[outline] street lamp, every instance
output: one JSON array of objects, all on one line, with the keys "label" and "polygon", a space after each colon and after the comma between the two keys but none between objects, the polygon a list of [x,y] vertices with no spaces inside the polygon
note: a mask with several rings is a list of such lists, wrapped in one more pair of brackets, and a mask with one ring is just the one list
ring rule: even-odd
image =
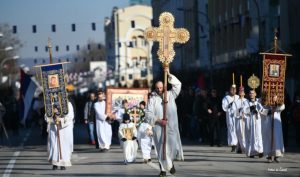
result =
[{"label": "street lamp", "polygon": [[8,47],[3,48],[5,49],[0,49],[0,51],[8,51],[13,50],[13,47],[12,46],[8,46]]},{"label": "street lamp", "polygon": [[3,33],[0,33],[0,37],[3,37]]},{"label": "street lamp", "polygon": [[2,83],[2,71],[3,65],[6,61],[11,60],[15,60],[21,58],[17,55],[14,55],[16,56],[6,58],[2,60],[1,64],[0,65],[0,83]]}]

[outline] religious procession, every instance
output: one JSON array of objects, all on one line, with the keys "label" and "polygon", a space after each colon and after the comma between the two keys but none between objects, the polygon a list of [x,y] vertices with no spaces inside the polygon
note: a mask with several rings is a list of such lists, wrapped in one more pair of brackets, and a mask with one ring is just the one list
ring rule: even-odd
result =
[{"label": "religious procession", "polygon": [[[299,13],[294,7],[300,7],[300,3],[285,1],[257,0],[241,2],[231,1],[185,0],[168,1],[156,0],[143,0],[88,2],[78,1],[71,4],[54,0],[55,4],[47,2],[46,6],[57,9],[57,15],[49,14],[45,8],[40,6],[40,10],[27,15],[31,20],[26,20],[21,16],[41,3],[36,0],[25,3],[14,0],[0,5],[0,15],[6,20],[0,20],[0,154],[0,172],[4,177],[17,176],[128,176],[132,177],[145,176],[285,176],[300,176],[300,99],[298,61],[300,37],[294,34],[299,24],[291,16]],[[31,25],[32,35],[25,31],[27,23]],[[15,9],[17,14],[9,14],[8,9]],[[38,15],[49,20],[39,21]],[[107,15],[101,22],[95,19]],[[85,15],[79,15],[77,10],[84,11]],[[21,5],[29,5],[25,12]],[[91,19],[90,28],[86,27]],[[100,31],[104,32],[100,39]],[[17,54],[23,55],[21,60]]]}]

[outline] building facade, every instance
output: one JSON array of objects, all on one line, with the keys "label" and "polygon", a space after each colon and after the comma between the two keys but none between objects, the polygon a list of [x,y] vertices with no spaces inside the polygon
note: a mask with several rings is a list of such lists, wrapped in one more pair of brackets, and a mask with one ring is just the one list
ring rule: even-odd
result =
[{"label": "building facade", "polygon": [[[280,9],[279,1],[275,0],[262,1],[254,0],[247,0],[243,1],[235,0],[226,0],[222,1],[214,0],[208,0],[208,8],[210,23],[210,36],[211,42],[210,46],[212,55],[211,62],[212,68],[213,86],[219,88],[224,91],[231,85],[231,74],[236,72],[236,76],[243,75],[245,79],[250,77],[253,73],[261,78],[262,66],[262,57],[258,54],[272,47],[272,42],[274,38],[274,30],[275,28],[279,29]],[[228,80],[228,84],[224,84],[224,80]]]},{"label": "building facade", "polygon": [[112,12],[111,18],[106,18],[105,23],[105,30],[107,58],[108,67],[111,67],[114,72],[114,78],[116,82],[121,86],[130,87],[146,87],[152,83],[153,76],[152,73],[152,56],[151,52],[152,46],[152,42],[148,42],[144,37],[144,31],[146,28],[151,26],[152,14],[152,10],[151,6],[137,5],[127,7],[119,9],[114,8]]}]

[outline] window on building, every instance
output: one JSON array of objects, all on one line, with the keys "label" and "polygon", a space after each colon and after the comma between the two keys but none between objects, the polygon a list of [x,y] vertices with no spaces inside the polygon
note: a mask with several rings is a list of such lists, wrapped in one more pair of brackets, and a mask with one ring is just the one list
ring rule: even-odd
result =
[{"label": "window on building", "polygon": [[37,62],[37,59],[34,59],[34,64],[38,63]]},{"label": "window on building", "polygon": [[91,47],[89,43],[87,46],[88,51],[89,50],[91,50]]},{"label": "window on building", "polygon": [[78,45],[76,45],[76,50],[79,51],[80,50],[80,46]]},{"label": "window on building", "polygon": [[67,58],[66,61],[69,62],[69,58]]},{"label": "window on building", "polygon": [[124,75],[123,77],[122,75],[121,80],[124,81],[125,79]]},{"label": "window on building", "polygon": [[118,42],[118,46],[119,48],[123,46],[122,45],[121,42]]},{"label": "window on building", "polygon": [[17,32],[17,26],[15,24],[13,27],[13,33],[16,34]]},{"label": "window on building", "polygon": [[45,52],[48,52],[48,46],[45,46]]},{"label": "window on building", "polygon": [[56,32],[56,25],[54,24],[51,25],[51,30],[52,32]]},{"label": "window on building", "polygon": [[36,33],[37,32],[37,28],[36,25],[33,25],[32,28],[32,33]]},{"label": "window on building", "polygon": [[69,51],[69,45],[66,45],[66,51]]},{"label": "window on building", "polygon": [[137,47],[137,39],[138,38],[134,37],[133,36],[132,40],[131,44],[132,42],[132,47]]},{"label": "window on building", "polygon": [[76,30],[76,25],[74,24],[72,24],[72,31],[75,32]]},{"label": "window on building", "polygon": [[98,44],[98,48],[100,51],[101,47],[101,44]]},{"label": "window on building", "polygon": [[130,81],[131,80],[133,79],[133,75],[131,74],[128,75]]},{"label": "window on building", "polygon": [[38,46],[35,46],[34,48],[35,52],[38,52]]},{"label": "window on building", "polygon": [[92,23],[92,30],[95,31],[96,29],[96,24],[94,23]]},{"label": "window on building", "polygon": [[134,42],[132,41],[130,41],[128,46],[126,47],[134,47]]},{"label": "window on building", "polygon": [[131,22],[131,28],[135,28],[135,21],[133,19]]},{"label": "window on building", "polygon": [[147,75],[147,70],[141,70],[141,77],[146,77]]},{"label": "window on building", "polygon": [[56,46],[55,49],[58,53],[59,50],[59,46]]}]

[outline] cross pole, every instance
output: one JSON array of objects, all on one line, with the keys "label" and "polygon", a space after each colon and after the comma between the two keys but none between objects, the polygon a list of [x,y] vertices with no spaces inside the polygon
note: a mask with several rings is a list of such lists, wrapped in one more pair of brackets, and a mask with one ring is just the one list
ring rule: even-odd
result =
[{"label": "cross pole", "polygon": [[49,63],[52,64],[53,63],[52,56],[52,50],[51,39],[52,38],[48,37],[48,43],[49,57]]},{"label": "cross pole", "polygon": [[[61,148],[60,135],[60,125],[61,125],[59,121],[58,120],[58,119],[54,113],[53,118],[55,117],[55,121],[56,119],[55,123],[57,127],[57,141],[59,149],[59,159],[62,160],[62,152]],[[53,63],[52,54],[52,49],[51,40],[49,36],[48,38],[48,42],[49,58],[49,63],[51,64]],[[54,109],[54,104],[52,104],[52,112],[55,112],[53,111]]]},{"label": "cross pole", "polygon": [[[167,120],[166,111],[167,113],[167,83],[169,68],[170,63],[173,61],[175,54],[174,48],[173,44],[176,42],[181,44],[186,43],[189,39],[189,33],[186,29],[182,28],[177,28],[179,29],[174,28],[174,24],[175,20],[173,15],[171,13],[167,12],[163,12],[159,17],[159,27],[150,27],[145,30],[145,38],[150,41],[154,41],[159,42],[159,49],[157,53],[159,57],[159,59],[162,63],[164,72],[164,81],[163,112],[163,120]],[[163,160],[167,159],[166,158],[166,126],[163,126]]]}]

